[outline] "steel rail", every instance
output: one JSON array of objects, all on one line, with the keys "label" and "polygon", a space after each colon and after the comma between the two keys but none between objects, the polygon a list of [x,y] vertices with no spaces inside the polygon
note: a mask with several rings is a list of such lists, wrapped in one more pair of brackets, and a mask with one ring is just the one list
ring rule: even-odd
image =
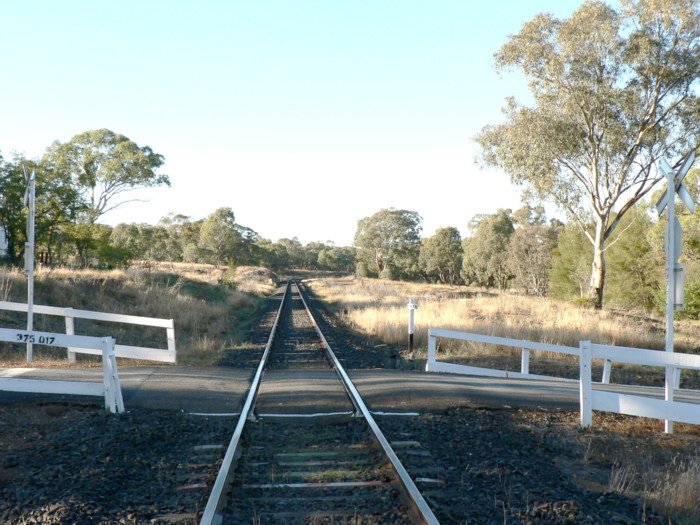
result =
[{"label": "steel rail", "polygon": [[238,445],[246,422],[251,411],[258,391],[264,369],[274,340],[283,307],[290,289],[290,283],[287,282],[284,294],[276,315],[266,346],[255,374],[232,438],[229,444],[221,467],[214,484],[200,521],[200,525],[218,525],[222,522],[223,518],[219,512],[225,503],[224,490],[230,479],[233,463],[236,457]]},{"label": "steel rail", "polygon": [[433,525],[439,525],[439,522],[391,446],[376,422],[353,383],[335,355],[312,314],[302,292],[298,280],[295,284],[311,322],[320,338],[335,369],[353,399],[353,404],[358,407],[384,452],[389,459],[409,502],[412,506],[417,518],[424,524]]}]

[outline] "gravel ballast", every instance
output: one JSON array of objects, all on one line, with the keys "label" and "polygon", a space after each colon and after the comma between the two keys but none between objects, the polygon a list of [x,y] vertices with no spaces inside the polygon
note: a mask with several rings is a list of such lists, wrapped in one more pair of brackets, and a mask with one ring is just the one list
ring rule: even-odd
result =
[{"label": "gravel ballast", "polygon": [[0,406],[0,524],[105,523],[194,523],[194,515],[206,502],[208,491],[202,484],[209,481],[217,458],[195,449],[202,445],[227,443],[235,423],[230,419],[194,417],[179,412],[135,409],[121,415],[110,414],[93,406],[50,404],[17,404]]}]

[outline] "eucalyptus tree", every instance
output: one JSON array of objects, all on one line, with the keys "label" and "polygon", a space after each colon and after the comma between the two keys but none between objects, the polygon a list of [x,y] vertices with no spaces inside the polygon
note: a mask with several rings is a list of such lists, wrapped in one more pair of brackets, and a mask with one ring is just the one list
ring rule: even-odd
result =
[{"label": "eucalyptus tree", "polygon": [[104,214],[129,201],[122,195],[135,189],[171,185],[168,176],[157,172],[164,162],[163,156],[155,152],[148,146],[140,146],[125,136],[106,129],[100,129],[85,132],[74,136],[71,140],[65,143],[56,142],[50,146],[44,156],[43,162],[56,170],[69,174],[77,188],[79,188],[89,206],[86,222],[93,223]]},{"label": "eucalyptus tree", "polygon": [[230,208],[219,208],[206,218],[202,224],[200,231],[199,246],[208,252],[211,256],[210,261],[218,265],[234,256],[236,246],[239,242],[240,238],[240,234],[236,228],[234,211]]},{"label": "eucalyptus tree", "polygon": [[8,259],[14,263],[19,263],[24,253],[24,244],[26,240],[26,209],[24,203],[24,197],[26,186],[25,173],[36,172],[36,199],[35,242],[38,260],[44,263],[52,263],[61,246],[61,241],[67,230],[81,212],[85,210],[85,205],[69,178],[46,167],[44,163],[29,160],[21,156],[16,156],[10,161],[5,161],[0,156],[0,225],[4,230],[7,245]]},{"label": "eucalyptus tree", "polygon": [[508,246],[514,231],[511,209],[499,209],[494,215],[478,215],[470,221],[470,227],[473,231],[472,235],[463,241],[462,277],[468,283],[473,283],[483,286],[506,289],[513,276],[508,264]]},{"label": "eucalyptus tree", "polygon": [[419,266],[429,279],[436,279],[445,284],[455,284],[459,282],[462,263],[462,250],[461,237],[457,228],[452,227],[438,228],[433,236],[423,240],[420,250],[419,259]]},{"label": "eucalyptus tree", "polygon": [[381,210],[370,216],[359,220],[354,239],[354,245],[357,249],[357,262],[363,264],[368,269],[373,269],[372,273],[380,276],[390,274],[395,277],[403,278],[413,276],[417,271],[420,246],[421,217],[417,212],[413,211],[390,208]]},{"label": "eucalyptus tree", "polygon": [[531,196],[557,202],[580,227],[593,249],[591,270],[587,296],[596,307],[602,307],[605,278],[605,248],[614,240],[617,227],[624,216],[663,177],[652,166],[661,157],[676,159],[699,147],[700,103],[698,96],[698,75],[700,71],[700,4],[695,0],[621,0],[619,11],[599,1],[586,1],[568,19],[560,20],[542,13],[526,23],[494,56],[498,70],[517,69],[527,78],[534,102],[531,107],[519,106],[513,98],[506,103],[504,123],[486,126],[477,137],[486,164],[502,168]]},{"label": "eucalyptus tree", "polygon": [[507,246],[507,266],[514,277],[514,284],[523,288],[528,295],[546,296],[549,285],[549,275],[552,265],[553,252],[557,245],[558,234],[562,226],[556,221],[550,224],[536,221],[518,225],[513,233]]}]

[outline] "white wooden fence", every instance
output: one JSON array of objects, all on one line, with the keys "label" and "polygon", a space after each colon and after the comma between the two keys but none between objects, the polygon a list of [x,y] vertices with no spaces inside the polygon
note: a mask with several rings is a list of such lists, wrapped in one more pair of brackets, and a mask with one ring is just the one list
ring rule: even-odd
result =
[{"label": "white wooden fence", "polygon": [[0,390],[5,391],[96,396],[104,396],[105,408],[113,413],[124,413],[124,405],[114,350],[115,342],[113,338],[107,336],[102,338],[10,329],[0,329],[0,341],[22,344],[31,343],[41,345],[71,348],[76,352],[85,353],[98,353],[102,355],[103,371],[103,384],[91,382],[51,380],[25,379],[13,377],[0,377]]},{"label": "white wooden fence", "polygon": [[[594,344],[589,341],[581,341],[579,348],[547,344],[441,329],[428,329],[428,358],[425,371],[444,372],[502,378],[519,378],[558,381],[577,381],[580,385],[580,423],[584,428],[592,425],[592,412],[595,410],[696,424],[700,424],[700,404],[674,401],[673,396],[681,370],[700,370],[700,355]],[[437,361],[437,338],[452,339],[520,348],[522,352],[520,372],[516,372],[475,367]],[[658,399],[648,396],[625,394],[605,390],[602,385],[609,383],[610,376],[609,369],[612,363],[623,363],[674,369],[674,373],[668,374],[665,386],[665,399]],[[546,351],[579,356],[579,380],[533,374],[529,373],[530,350]],[[594,389],[591,375],[592,359],[604,360],[605,366],[601,385]]]},{"label": "white wooden fence", "polygon": [[[520,378],[541,379],[564,382],[577,381],[573,379],[533,374],[529,373],[530,351],[536,350],[561,353],[575,356],[579,356],[579,349],[575,347],[560,346],[549,344],[520,340],[442,329],[430,328],[428,332],[428,358],[425,370],[428,371],[475,375],[502,378]],[[512,347],[521,349],[521,363],[520,372],[484,368],[437,361],[437,338],[442,338]]]},{"label": "white wooden fence", "polygon": [[[162,319],[129,315],[98,312],[40,305],[33,305],[34,314],[41,314],[65,317],[66,335],[73,335],[75,330],[74,319],[84,319],[164,328],[166,331],[167,349],[123,345],[116,343],[114,352],[117,357],[165,362],[176,363],[176,353],[174,323],[173,319]],[[0,310],[22,312],[26,313],[29,305],[22,303],[0,301]],[[71,346],[68,350],[68,358],[70,362],[75,362],[75,351]],[[100,354],[99,350],[91,349],[82,349],[79,353]]]},{"label": "white wooden fence", "polygon": [[592,411],[596,410],[700,425],[700,404],[673,401],[674,385],[667,380],[665,386],[665,399],[657,399],[644,396],[624,394],[592,388],[591,373],[591,359],[605,359],[613,362],[660,367],[670,367],[675,369],[700,370],[700,355],[696,355],[643,349],[593,344],[589,341],[581,341],[580,346],[580,419],[582,427],[589,427],[592,423]]}]

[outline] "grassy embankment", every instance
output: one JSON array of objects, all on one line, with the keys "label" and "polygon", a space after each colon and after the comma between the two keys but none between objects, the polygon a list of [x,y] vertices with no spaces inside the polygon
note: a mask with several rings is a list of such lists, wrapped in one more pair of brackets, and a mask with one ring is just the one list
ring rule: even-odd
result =
[{"label": "grassy embankment", "polygon": [[[654,349],[664,349],[665,320],[638,313],[605,310],[599,311],[560,301],[480,290],[462,286],[431,285],[346,277],[313,280],[310,284],[315,293],[353,326],[371,336],[389,344],[405,344],[407,337],[407,302],[410,297],[416,298],[420,306],[416,313],[415,341],[417,350],[413,356],[405,355],[409,366],[421,367],[426,357],[428,327],[441,328],[576,347],[582,339],[604,344]],[[454,362],[518,371],[520,366],[520,350],[445,340],[439,342],[439,357]],[[578,378],[578,361],[575,357],[546,352],[532,352],[530,369],[532,373],[554,374]],[[676,350],[694,353],[700,351],[700,322],[683,321],[676,324]],[[612,375],[643,384],[663,382],[662,370],[616,365]],[[683,377],[693,381],[693,374],[685,372]],[[597,363],[596,373],[600,373],[601,364]]]},{"label": "grassy embankment", "polygon": [[[257,316],[263,298],[275,289],[272,273],[261,269],[240,267],[232,275],[221,268],[205,265],[162,263],[157,265],[137,266],[124,270],[102,271],[90,270],[38,269],[35,281],[35,303],[39,304],[105,312],[174,319],[179,364],[214,364],[225,349],[241,341]],[[166,348],[165,333],[163,329],[97,322],[75,319],[76,333],[87,335],[111,335],[123,344]],[[17,270],[0,267],[0,300],[26,302],[26,276]],[[0,366],[26,366],[24,346],[0,343]],[[36,358],[33,365],[65,363],[65,350],[37,346],[33,347]],[[65,332],[63,317],[35,315],[35,330]],[[0,311],[0,326],[26,328],[26,314]],[[86,356],[79,356],[79,363],[98,362]]]}]

